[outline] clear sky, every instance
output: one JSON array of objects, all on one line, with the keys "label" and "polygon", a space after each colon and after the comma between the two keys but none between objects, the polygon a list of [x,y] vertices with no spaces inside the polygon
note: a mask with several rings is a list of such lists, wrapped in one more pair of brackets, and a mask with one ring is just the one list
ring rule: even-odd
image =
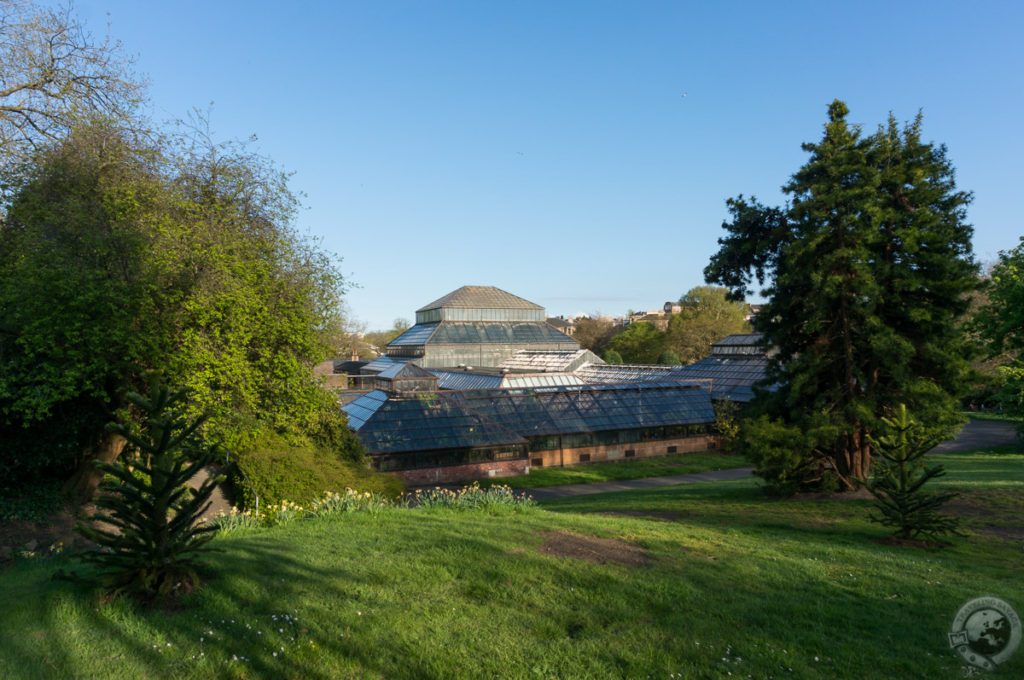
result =
[{"label": "clear sky", "polygon": [[892,112],[902,122],[924,111],[924,137],[947,145],[961,187],[976,194],[968,216],[975,227],[975,252],[983,263],[1016,245],[1022,233],[1019,204],[1024,190],[1024,2],[822,2],[613,2],[591,1],[327,2],[76,0],[76,12],[100,35],[107,23],[149,78],[155,118],[175,119],[213,102],[212,127],[221,139],[258,136],[258,149],[294,173],[293,188],[307,194],[299,225],[344,259],[341,268],[356,287],[346,296],[351,313],[374,330],[462,285],[494,285],[543,305],[553,315],[656,308],[702,282],[702,270],[716,249],[727,198],[742,193],[776,205],[784,201],[779,188],[806,159],[800,143],[819,139],[831,99],[846,100],[853,120],[871,131]]}]

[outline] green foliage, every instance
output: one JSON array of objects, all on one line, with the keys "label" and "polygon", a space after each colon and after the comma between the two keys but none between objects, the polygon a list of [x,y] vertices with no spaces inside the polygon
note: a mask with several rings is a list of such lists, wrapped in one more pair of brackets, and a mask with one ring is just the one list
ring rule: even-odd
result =
[{"label": "green foliage", "polygon": [[59,492],[59,483],[51,479],[42,478],[34,481],[13,486],[0,486],[0,523],[19,521],[28,522],[39,524],[45,522],[51,515],[62,507],[63,499]]},{"label": "green foliage", "polygon": [[410,323],[407,319],[401,318],[396,318],[393,323],[392,328],[388,330],[368,332],[363,337],[364,342],[373,348],[375,356],[383,353],[388,343],[395,339],[410,327]]},{"label": "green foliage", "polygon": [[739,418],[740,407],[736,402],[729,400],[715,400],[713,404],[715,415],[714,431],[718,435],[720,447],[727,450],[732,448],[735,444],[740,431]]},{"label": "green foliage", "polygon": [[620,354],[624,363],[633,364],[655,364],[664,347],[665,341],[665,335],[649,322],[634,322],[611,340],[610,348]]},{"label": "green foliage", "polygon": [[288,500],[304,505],[321,496],[327,491],[339,492],[351,488],[394,496],[400,494],[404,488],[401,480],[394,476],[371,472],[360,462],[354,462],[336,452],[303,438],[264,433],[259,439],[238,450],[233,460],[232,479],[236,497],[245,508],[255,509],[257,495],[261,509]]},{"label": "green foliage", "polygon": [[266,160],[235,144],[214,144],[199,134],[158,143],[127,136],[103,122],[77,129],[62,142],[40,150],[19,175],[8,178],[13,187],[9,205],[0,214],[0,348],[5,368],[0,374],[0,435],[11,435],[20,446],[0,450],[0,471],[24,477],[42,472],[67,475],[77,465],[84,476],[93,473],[89,461],[106,447],[105,433],[94,425],[114,418],[127,405],[126,394],[146,388],[144,374],[155,369],[190,392],[189,415],[209,414],[205,432],[235,444],[264,431],[308,435],[358,459],[361,449],[345,430],[335,402],[309,378],[313,365],[330,354],[341,318],[341,297],[346,287],[334,260],[292,227],[299,201],[287,186],[287,176]]},{"label": "green foliage", "polygon": [[728,300],[728,288],[712,286],[698,286],[685,293],[679,300],[682,311],[670,317],[666,335],[666,346],[677,354],[682,363],[689,364],[707,357],[711,351],[711,344],[733,334],[749,332],[751,326],[745,321],[746,307],[745,303]]},{"label": "green foliage", "polygon": [[985,289],[988,296],[987,302],[978,312],[973,324],[982,334],[993,353],[1007,349],[1018,350],[1024,349],[1024,236],[1021,242],[1016,248],[1000,253],[1000,259],[993,269]]},{"label": "green foliage", "polygon": [[[1021,244],[1009,251],[1000,253],[1000,260],[993,269],[985,290],[988,296],[987,303],[978,310],[975,316],[973,327],[987,343],[989,355],[995,357],[1000,355],[1006,363],[998,367],[997,389],[993,400],[1009,412],[1024,413],[1024,361],[1021,357],[1024,346],[1024,237]],[[1024,436],[1024,426],[1018,429]]]},{"label": "green foliage", "polygon": [[657,363],[660,365],[672,365],[677,366],[683,364],[677,354],[671,350],[665,350],[659,355]]},{"label": "green foliage", "polygon": [[929,481],[946,474],[942,465],[926,466],[924,456],[942,440],[934,436],[908,413],[905,405],[901,404],[892,418],[881,418],[889,432],[871,440],[879,459],[867,488],[875,498],[875,507],[881,514],[871,516],[871,520],[893,528],[897,537],[908,539],[923,536],[931,538],[957,533],[958,520],[939,513],[941,506],[959,494],[952,492],[925,492],[922,486]]},{"label": "green foliage", "polygon": [[620,364],[624,363],[621,355],[617,351],[613,349],[608,349],[601,358],[607,363],[610,364]]},{"label": "green foliage", "polygon": [[462,487],[456,490],[440,488],[422,490],[418,488],[412,496],[411,502],[414,506],[428,508],[439,508],[463,510],[479,510],[493,514],[502,511],[527,508],[536,505],[527,493],[517,493],[509,486],[497,484],[483,488],[475,481],[472,485]]},{"label": "green foliage", "polygon": [[764,480],[766,493],[775,496],[788,496],[813,485],[813,481],[820,476],[820,468],[813,456],[813,441],[799,428],[762,415],[741,420],[735,439],[735,450],[746,457],[754,466],[754,473]]},{"label": "green foliage", "polygon": [[822,481],[835,477],[849,490],[868,477],[871,458],[869,438],[887,407],[901,402],[937,436],[952,434],[961,422],[954,401],[967,383],[969,346],[958,321],[970,305],[966,295],[977,283],[965,210],[971,195],[955,190],[954,171],[943,147],[921,142],[921,116],[901,130],[893,119],[867,137],[845,120],[849,110],[841,101],[834,101],[822,141],[802,147],[812,156],[784,188],[792,200],[785,209],[767,207],[741,196],[727,201],[732,221],[723,225],[728,233],[705,272],[706,279],[729,287],[736,300],[748,294],[754,279],[767,287],[761,294],[768,299],[753,325],[775,350],[766,381],[778,389],[757,395],[754,410],[800,432],[816,431],[813,444],[800,450],[816,459],[796,468],[828,470],[830,474],[810,475]]},{"label": "green foliage", "polygon": [[123,456],[113,463],[96,463],[108,476],[100,485],[102,494],[95,503],[102,510],[93,518],[97,525],[77,524],[76,530],[101,548],[84,553],[80,558],[101,568],[97,581],[114,595],[127,594],[148,603],[165,602],[173,596],[194,590],[199,584],[199,558],[213,534],[212,529],[198,523],[219,478],[208,477],[195,492],[188,487],[189,479],[218,457],[218,446],[206,444],[199,433],[203,418],[189,419],[184,412],[185,392],[173,393],[154,382],[148,398],[134,392],[127,397],[143,416],[141,428],[123,424],[110,426],[116,433],[126,438],[134,459]]}]

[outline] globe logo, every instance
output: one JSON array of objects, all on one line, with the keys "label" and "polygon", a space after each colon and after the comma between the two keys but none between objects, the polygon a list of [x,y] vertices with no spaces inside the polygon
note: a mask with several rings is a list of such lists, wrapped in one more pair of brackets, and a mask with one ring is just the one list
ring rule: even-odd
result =
[{"label": "globe logo", "polygon": [[1022,629],[1019,617],[1009,604],[999,598],[991,597],[981,597],[970,601],[963,605],[954,619],[949,636],[950,645],[971,665],[990,671],[1006,661],[1013,655],[1021,643]]}]

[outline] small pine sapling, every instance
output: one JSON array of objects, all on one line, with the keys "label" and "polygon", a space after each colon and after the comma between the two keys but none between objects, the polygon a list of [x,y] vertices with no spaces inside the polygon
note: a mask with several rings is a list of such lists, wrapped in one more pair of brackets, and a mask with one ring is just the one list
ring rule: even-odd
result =
[{"label": "small pine sapling", "polygon": [[189,479],[218,456],[220,446],[206,444],[198,432],[205,418],[189,420],[180,408],[185,392],[172,393],[165,387],[154,383],[148,398],[133,392],[128,397],[142,416],[141,426],[111,424],[108,428],[127,439],[128,445],[124,454],[115,463],[96,463],[107,474],[100,487],[101,494],[95,504],[102,510],[94,518],[96,526],[79,523],[75,530],[101,547],[83,554],[81,559],[100,568],[96,581],[113,595],[128,595],[148,603],[164,602],[177,595],[194,590],[199,584],[200,553],[211,549],[205,544],[214,537],[215,528],[199,521],[220,478],[209,477],[195,491],[188,486]]},{"label": "small pine sapling", "polygon": [[894,536],[903,539],[912,539],[920,537],[936,538],[948,534],[961,535],[958,530],[959,520],[940,513],[938,509],[958,494],[954,492],[927,492],[922,488],[928,481],[946,475],[943,465],[925,466],[924,456],[940,442],[941,438],[929,434],[922,424],[909,415],[904,404],[900,405],[893,418],[881,418],[890,431],[886,435],[870,438],[877,457],[873,474],[866,487],[875,499],[875,507],[881,515],[871,514],[870,520],[895,528]]}]

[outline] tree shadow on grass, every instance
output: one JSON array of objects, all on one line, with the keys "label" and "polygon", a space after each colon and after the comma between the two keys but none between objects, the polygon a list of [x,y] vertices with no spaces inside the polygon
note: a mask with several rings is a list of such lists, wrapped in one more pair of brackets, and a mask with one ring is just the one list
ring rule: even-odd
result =
[{"label": "tree shadow on grass", "polygon": [[[40,663],[41,641],[15,635],[0,637],[0,658],[8,668],[33,669],[25,677],[299,677],[315,679],[352,676],[417,678],[553,676],[598,677],[666,676],[685,668],[696,678],[722,675],[721,651],[712,654],[693,643],[728,640],[757,676],[771,670],[765,644],[796,653],[822,650],[851,664],[845,677],[866,677],[895,670],[885,656],[905,657],[945,635],[935,600],[919,601],[910,577],[897,572],[892,580],[902,599],[887,600],[846,575],[840,563],[835,570],[807,571],[805,557],[781,555],[778,564],[756,556],[712,561],[689,555],[672,556],[671,535],[663,536],[639,519],[615,519],[635,527],[635,541],[651,550],[655,559],[644,565],[601,564],[540,554],[544,530],[594,533],[599,522],[543,512],[516,518],[447,513],[412,512],[376,523],[362,520],[351,527],[315,521],[214,541],[226,551],[212,556],[214,578],[173,612],[144,611],[123,603],[101,604],[82,586],[46,582],[48,566],[15,580],[26,596],[44,595],[16,612],[28,631],[45,635],[46,660]],[[805,678],[823,670],[804,657],[786,662]],[[938,670],[926,659],[921,672]]]}]

